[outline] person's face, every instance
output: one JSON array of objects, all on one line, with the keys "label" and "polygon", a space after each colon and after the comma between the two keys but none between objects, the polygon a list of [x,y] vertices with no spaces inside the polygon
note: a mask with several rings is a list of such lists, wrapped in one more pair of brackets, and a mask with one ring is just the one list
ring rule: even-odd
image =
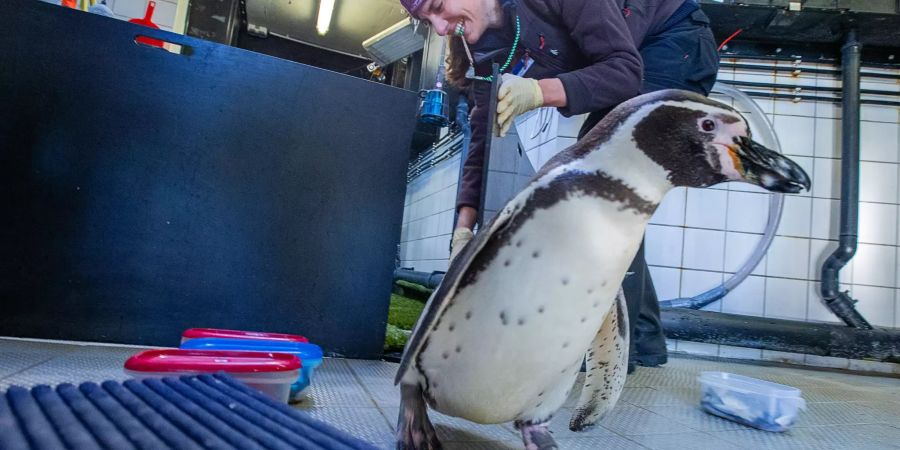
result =
[{"label": "person's face", "polygon": [[459,34],[457,30],[461,29],[465,40],[470,44],[476,43],[480,38],[488,26],[490,12],[489,8],[491,0],[426,0],[416,18],[432,26],[436,33],[442,36]]}]

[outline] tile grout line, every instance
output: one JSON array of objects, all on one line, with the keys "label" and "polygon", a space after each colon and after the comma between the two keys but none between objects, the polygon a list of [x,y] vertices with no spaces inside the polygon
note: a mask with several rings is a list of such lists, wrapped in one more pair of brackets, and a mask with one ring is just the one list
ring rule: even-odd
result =
[{"label": "tile grout line", "polygon": [[[690,229],[706,231],[714,231],[756,236],[761,237],[764,233],[762,232],[725,229],[694,226],[676,225],[665,223],[656,223],[650,222],[648,226],[667,228],[677,228],[685,230]],[[826,238],[811,236],[780,234],[776,231],[776,237],[782,237],[794,239],[801,239],[823,241],[834,242],[838,242],[839,238]],[[883,247],[897,247],[899,245],[874,242],[859,241],[859,244]],[[900,206],[896,204],[890,203],[862,202],[863,203],[890,206]],[[812,198],[815,200],[826,200],[838,202],[840,200],[821,198]]]},{"label": "tile grout line", "polygon": [[[377,409],[387,425],[392,434],[395,435],[396,431],[395,426],[391,422],[387,415],[387,412],[379,405],[374,396],[362,381],[353,364],[346,360],[345,361],[349,368],[355,382],[362,388],[369,400]],[[402,403],[400,407],[402,410]]]},{"label": "tile grout line", "polygon": [[[900,212],[895,215],[894,240],[897,245],[895,252],[895,266],[896,266],[900,266],[900,243]],[[900,327],[900,299],[900,289],[894,289],[894,318],[893,325],[895,328]],[[896,267],[895,267],[894,274],[894,283],[896,287],[900,288],[897,284],[900,283],[900,279],[897,278],[898,271]],[[898,125],[897,133],[898,147],[900,147],[900,125]],[[900,179],[900,164],[898,164],[897,173],[897,179]],[[900,186],[898,186],[898,201],[900,201]],[[900,112],[898,112],[898,118],[900,118]]]},{"label": "tile grout line", "polygon": [[[701,269],[689,267],[679,267],[656,264],[649,264],[650,267],[666,269],[675,269],[683,271],[700,272],[714,274],[730,275],[736,273],[732,271],[721,271],[706,269]],[[822,280],[768,275],[760,275],[751,273],[750,276],[761,278],[769,278],[779,280],[797,281],[818,282]],[[847,282],[846,284],[850,285],[884,289],[900,289],[900,287],[862,283],[857,283]]]},{"label": "tile grout line", "polygon": [[[64,356],[69,353],[74,352],[75,348],[67,348],[63,354],[61,355],[52,356],[44,360],[9,374],[2,377],[0,377],[0,383],[11,378],[47,363],[59,357]],[[66,347],[73,347],[75,346],[66,345]]]},{"label": "tile grout line", "polygon": [[639,448],[644,449],[653,450],[653,448],[645,445],[627,436],[624,436],[616,434],[613,435],[623,438],[629,442],[636,444]]}]

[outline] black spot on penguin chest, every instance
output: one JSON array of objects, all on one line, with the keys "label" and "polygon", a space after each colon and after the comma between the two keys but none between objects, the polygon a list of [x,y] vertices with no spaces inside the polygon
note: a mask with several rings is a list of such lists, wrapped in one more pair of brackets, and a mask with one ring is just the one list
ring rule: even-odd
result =
[{"label": "black spot on penguin chest", "polygon": [[624,339],[628,330],[628,326],[624,325],[627,323],[627,318],[625,318],[623,309],[618,303],[614,303],[616,310],[617,314],[616,318],[618,327],[618,333],[620,337]]}]

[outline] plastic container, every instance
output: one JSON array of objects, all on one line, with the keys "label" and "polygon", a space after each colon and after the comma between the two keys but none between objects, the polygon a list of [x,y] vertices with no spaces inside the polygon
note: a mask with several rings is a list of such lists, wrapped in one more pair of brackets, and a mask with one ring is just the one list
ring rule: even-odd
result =
[{"label": "plastic container", "polygon": [[292,385],[290,397],[294,401],[299,400],[300,395],[310,384],[315,370],[322,362],[323,355],[320,347],[314,344],[299,342],[251,340],[217,338],[195,338],[181,344],[181,349],[213,350],[229,350],[263,352],[273,352],[291,354],[299,358],[302,363],[302,368],[296,382]]},{"label": "plastic container", "polygon": [[702,372],[698,379],[701,384],[701,405],[704,410],[712,414],[746,425],[768,431],[779,432],[786,431],[794,424],[800,410],[806,410],[806,404],[799,389],[748,377],[724,372]]},{"label": "plastic container", "polygon": [[290,395],[291,386],[298,378],[302,362],[293,354],[231,351],[213,351],[169,349],[143,351],[129,358],[125,364],[125,374],[138,379],[158,377],[207,374],[212,373],[225,372],[238,380],[278,401],[287,402]]},{"label": "plastic container", "polygon": [[192,339],[199,338],[219,338],[272,341],[298,342],[307,343],[309,342],[307,338],[299,335],[235,330],[225,329],[203,328],[191,328],[183,332],[181,342],[183,343]]}]

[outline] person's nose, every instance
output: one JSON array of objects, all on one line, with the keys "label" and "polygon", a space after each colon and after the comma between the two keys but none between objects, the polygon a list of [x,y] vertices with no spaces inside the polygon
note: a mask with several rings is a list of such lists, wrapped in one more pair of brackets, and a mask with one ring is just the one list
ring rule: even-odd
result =
[{"label": "person's nose", "polygon": [[449,22],[443,18],[437,15],[433,15],[428,18],[430,23],[432,27],[437,34],[441,36],[445,36],[450,33],[449,26]]}]

